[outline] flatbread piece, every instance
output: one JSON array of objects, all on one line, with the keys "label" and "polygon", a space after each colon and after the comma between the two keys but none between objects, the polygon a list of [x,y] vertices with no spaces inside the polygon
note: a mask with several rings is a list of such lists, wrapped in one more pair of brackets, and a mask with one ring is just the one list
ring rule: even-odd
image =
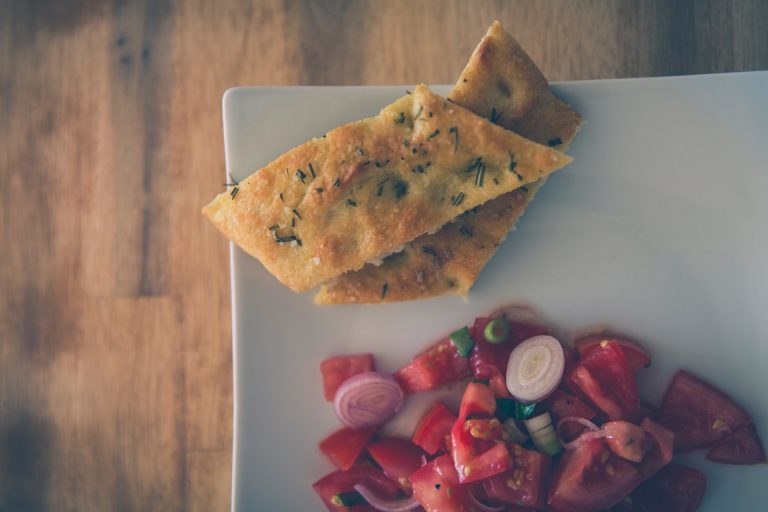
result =
[{"label": "flatbread piece", "polygon": [[[570,162],[571,158],[555,149],[529,141],[437,95],[422,85],[383,109],[377,116],[340,127],[289,151],[238,184],[236,193],[222,193],[202,210],[220,231],[259,261],[284,284],[295,291],[307,290],[344,272],[360,269],[366,262],[386,256],[422,234],[436,230],[465,211],[542,178]],[[382,285],[377,293],[386,297],[387,287]]]},{"label": "flatbread piece", "polygon": [[[544,179],[506,194],[460,216],[456,221],[446,225],[438,233],[424,235],[407,244],[404,250],[387,258],[379,265],[368,264],[359,271],[344,274],[324,284],[314,299],[318,304],[373,303],[412,300],[448,294],[466,295],[482,269],[521,216],[543,183]],[[551,92],[544,76],[514,38],[504,30],[500,22],[495,21],[478,45],[449,96],[456,103],[532,140],[566,150],[582,124],[581,116]],[[378,292],[384,287],[388,288],[386,296]]]}]

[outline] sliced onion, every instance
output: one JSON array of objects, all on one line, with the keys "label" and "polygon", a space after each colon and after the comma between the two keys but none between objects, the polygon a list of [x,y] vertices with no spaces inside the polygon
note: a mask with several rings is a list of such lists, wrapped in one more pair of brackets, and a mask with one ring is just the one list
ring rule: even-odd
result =
[{"label": "sliced onion", "polygon": [[404,401],[404,395],[400,386],[392,376],[378,372],[366,372],[354,376],[344,381],[335,394],[334,403],[335,412],[338,418],[345,426],[355,429],[381,425],[399,411]]},{"label": "sliced onion", "polygon": [[607,433],[606,431],[602,430],[594,423],[584,418],[573,416],[568,416],[561,419],[558,423],[556,429],[558,435],[562,441],[563,437],[561,431],[562,427],[565,423],[572,422],[578,423],[588,428],[590,432],[583,433],[572,441],[563,443],[563,447],[566,449],[574,449],[589,440],[604,437],[606,437]]},{"label": "sliced onion", "polygon": [[363,484],[356,484],[353,487],[371,506],[380,511],[385,512],[406,512],[416,508],[421,504],[412,496],[408,498],[394,500],[387,500],[381,498]]},{"label": "sliced onion", "polygon": [[562,378],[565,362],[563,349],[558,340],[551,336],[545,335],[538,335],[524,341],[512,350],[507,367],[506,382],[509,392],[517,399],[524,402],[535,402],[547,397],[557,386]]},{"label": "sliced onion", "polygon": [[566,416],[561,419],[558,423],[556,428],[558,435],[562,438],[561,428],[565,423],[572,422],[578,423],[586,427],[590,430],[596,431],[601,429],[594,423],[584,418],[576,416]]},{"label": "sliced onion", "polygon": [[587,441],[602,438],[607,437],[608,433],[602,429],[598,431],[592,431],[584,433],[575,439],[567,443],[563,443],[563,447],[567,449],[574,449],[578,447]]},{"label": "sliced onion", "polygon": [[495,506],[487,505],[483,503],[476,497],[474,491],[476,487],[471,487],[468,492],[469,498],[475,508],[482,512],[500,512],[506,509],[506,505],[501,505]]}]

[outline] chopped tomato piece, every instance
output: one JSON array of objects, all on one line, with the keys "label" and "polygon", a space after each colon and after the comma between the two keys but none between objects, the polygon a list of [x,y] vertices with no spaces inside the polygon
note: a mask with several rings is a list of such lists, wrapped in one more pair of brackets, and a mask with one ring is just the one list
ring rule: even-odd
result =
[{"label": "chopped tomato piece", "polygon": [[462,397],[459,413],[459,420],[463,422],[464,420],[468,419],[470,415],[481,415],[489,417],[495,413],[496,409],[496,399],[494,394],[490,387],[481,383],[472,382],[468,384]]},{"label": "chopped tomato piece", "polygon": [[592,349],[600,345],[602,341],[608,340],[617,343],[620,347],[632,372],[636,373],[640,370],[651,365],[651,358],[650,354],[642,345],[635,341],[625,337],[610,335],[591,335],[579,339],[574,344],[579,354],[580,358],[584,358]]},{"label": "chopped tomato piece", "polygon": [[648,434],[652,441],[652,445],[639,467],[641,474],[644,479],[649,477],[671,461],[673,455],[674,433],[659,424],[648,418],[644,418],[639,426]]},{"label": "chopped tomato piece", "polygon": [[360,512],[374,512],[375,509],[367,504],[359,494],[354,491],[354,485],[362,483],[382,497],[391,498],[395,497],[400,488],[398,484],[386,476],[380,470],[370,467],[353,467],[348,471],[337,470],[327,475],[313,484],[313,488],[330,511]]},{"label": "chopped tomato piece", "polygon": [[590,351],[577,365],[571,373],[567,381],[570,387],[604,412],[609,420],[635,420],[639,414],[640,405],[637,387],[634,376],[618,343],[604,340]]},{"label": "chopped tomato piece", "polygon": [[413,443],[419,446],[432,456],[447,445],[444,443],[446,436],[450,436],[450,432],[457,418],[442,402],[438,402],[422,418],[417,425],[412,439]]},{"label": "chopped tomato piece", "polygon": [[540,452],[526,449],[514,443],[509,443],[508,448],[510,459],[510,469],[505,472],[482,481],[483,489],[486,497],[491,501],[528,507],[543,507],[546,500],[545,488],[550,464],[550,458]]},{"label": "chopped tomato piece", "polygon": [[449,455],[444,455],[435,459],[423,466],[410,477],[414,497],[427,512],[464,512],[470,510],[466,488],[461,485],[453,463]]},{"label": "chopped tomato piece", "polygon": [[344,381],[357,374],[375,370],[373,354],[358,354],[356,355],[347,355],[328,358],[322,361],[320,365],[323,378],[323,384],[325,399],[332,402],[338,388]]},{"label": "chopped tomato piece", "polygon": [[[474,419],[463,422],[459,419],[455,424],[451,433],[451,448],[454,464],[461,483],[467,483],[477,481],[506,471],[509,467],[509,455],[506,445],[502,442],[495,442],[490,439],[484,439],[478,430],[478,437],[474,437],[472,431]],[[499,423],[497,419],[487,421]]]},{"label": "chopped tomato piece", "polygon": [[[562,418],[569,417],[578,417],[591,420],[596,416],[596,412],[576,397],[559,389],[557,389],[541,403],[549,412],[555,426]],[[567,440],[571,440],[581,433],[586,427],[574,422],[570,422],[564,424],[561,430],[562,436]]]},{"label": "chopped tomato piece", "polygon": [[617,419],[622,417],[623,413],[620,405],[608,395],[601,385],[588,369],[582,365],[577,365],[568,377],[567,383],[571,389],[593,405],[606,416],[610,419]]},{"label": "chopped tomato piece", "polygon": [[693,468],[677,465],[670,465],[661,469],[655,476],[638,486],[627,501],[627,505],[619,508],[620,511],[645,512],[695,512],[701,503],[706,490],[706,478],[704,474]]},{"label": "chopped tomato piece", "polygon": [[768,462],[764,448],[754,425],[750,425],[736,430],[733,435],[721,443],[717,445],[708,452],[706,458],[715,462],[730,464],[756,464]]},{"label": "chopped tomato piece", "polygon": [[409,479],[410,475],[420,468],[422,464],[422,457],[426,454],[423,450],[408,440],[396,438],[385,438],[370,444],[367,448],[368,452],[377,464],[381,467],[385,474],[396,481],[402,486],[407,488],[410,487]]},{"label": "chopped tomato piece", "polygon": [[751,424],[752,420],[747,412],[726,395],[708,383],[681,369],[674,377],[663,399],[658,421],[675,433],[675,450],[682,452],[712,447],[729,437],[736,431]]},{"label": "chopped tomato piece", "polygon": [[457,349],[447,338],[435,344],[416,356],[411,363],[394,373],[394,375],[407,395],[434,389],[469,375],[469,359],[459,355]]},{"label": "chopped tomato piece", "polygon": [[[509,463],[507,450],[502,442],[484,438],[480,433],[480,427],[487,433],[494,429],[498,432],[497,440],[503,431],[498,420],[492,417],[496,410],[496,398],[489,386],[481,383],[469,383],[466,388],[460,406],[459,416],[451,431],[451,451],[460,482],[465,483],[482,479],[507,470]],[[489,422],[475,422],[467,419],[471,417],[476,420],[479,415]],[[477,438],[472,435],[473,425],[478,434]]]},{"label": "chopped tomato piece", "polygon": [[618,503],[634,489],[640,481],[640,475],[633,464],[615,455],[601,438],[582,442],[576,449],[566,451],[557,465],[548,496],[548,504],[555,512],[585,512],[606,509]]},{"label": "chopped tomato piece", "polygon": [[354,430],[347,428],[343,428],[328,436],[319,443],[319,448],[323,454],[327,456],[330,461],[342,470],[347,470],[351,468],[375,432],[375,428],[371,428],[358,430]]}]

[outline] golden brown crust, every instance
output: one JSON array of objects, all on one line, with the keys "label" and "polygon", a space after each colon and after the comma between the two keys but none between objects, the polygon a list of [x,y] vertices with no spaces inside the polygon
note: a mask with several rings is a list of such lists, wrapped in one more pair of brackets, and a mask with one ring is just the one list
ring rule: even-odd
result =
[{"label": "golden brown crust", "polygon": [[[482,269],[519,218],[544,180],[503,195],[478,208],[473,215],[465,214],[433,235],[424,235],[406,245],[402,253],[386,258],[379,267],[369,264],[359,271],[347,273],[332,280],[322,287],[314,301],[320,304],[395,302],[449,294],[466,295]],[[513,37],[505,31],[497,20],[478,45],[449,97],[459,104],[478,114],[494,119],[496,123],[540,143],[550,143],[562,149],[567,148],[581,125],[581,117],[566,103],[554,96],[549,89],[546,79]],[[380,293],[386,283],[387,294]]]},{"label": "golden brown crust", "polygon": [[[543,177],[570,162],[570,157],[546,146],[534,143],[489,122],[433,93],[423,85],[386,107],[377,116],[343,126],[286,153],[239,184],[237,196],[222,193],[202,210],[223,233],[250,254],[258,258],[271,273],[294,291],[306,290],[344,272],[361,268],[365,262],[387,254],[428,231],[437,229],[464,211]],[[514,171],[509,170],[511,160],[517,163]]]}]

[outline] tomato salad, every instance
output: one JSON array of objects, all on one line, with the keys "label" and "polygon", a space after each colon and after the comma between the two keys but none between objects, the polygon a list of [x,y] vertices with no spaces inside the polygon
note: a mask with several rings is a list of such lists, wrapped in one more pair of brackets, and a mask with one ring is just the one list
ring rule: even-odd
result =
[{"label": "tomato salad", "polygon": [[[766,455],[750,415],[729,397],[700,378],[682,369],[673,377],[658,412],[640,402],[635,375],[652,362],[649,352],[638,342],[616,335],[588,335],[567,346],[553,337],[551,329],[531,309],[512,306],[458,330],[419,353],[410,363],[391,375],[375,371],[373,355],[360,354],[330,358],[321,364],[326,399],[331,400],[343,427],[320,442],[319,448],[338,469],[312,485],[328,510],[401,512],[410,510],[490,512],[536,510],[559,512],[616,511],[696,511],[706,490],[706,477],[694,468],[670,464],[674,453],[707,448],[710,461],[732,464],[766,463]],[[466,380],[458,412],[438,401],[420,419],[410,439],[384,437],[377,429],[399,412],[406,396]]]}]

